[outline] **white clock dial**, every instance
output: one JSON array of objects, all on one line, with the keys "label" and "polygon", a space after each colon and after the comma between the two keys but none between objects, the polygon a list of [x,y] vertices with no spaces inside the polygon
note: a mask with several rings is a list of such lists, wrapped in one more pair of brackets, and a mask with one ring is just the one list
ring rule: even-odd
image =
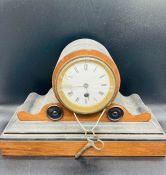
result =
[{"label": "white clock dial", "polygon": [[62,90],[67,98],[72,102],[80,105],[87,106],[96,104],[103,100],[103,99],[107,94],[110,89],[111,91],[111,86],[108,74],[104,68],[100,65],[96,63],[89,60],[88,61],[89,58],[85,57],[87,58],[82,58],[85,60],[74,64],[66,71],[64,76],[62,80]]},{"label": "white clock dial", "polygon": [[58,76],[57,81],[57,91],[59,98],[63,104],[73,111],[79,111],[82,113],[86,113],[87,110],[89,114],[90,113],[89,111],[95,112],[101,109],[109,103],[114,94],[116,85],[114,75],[112,71],[109,66],[100,60],[96,58],[92,57],[81,57],[74,59],[71,61],[66,63],[61,70]]}]

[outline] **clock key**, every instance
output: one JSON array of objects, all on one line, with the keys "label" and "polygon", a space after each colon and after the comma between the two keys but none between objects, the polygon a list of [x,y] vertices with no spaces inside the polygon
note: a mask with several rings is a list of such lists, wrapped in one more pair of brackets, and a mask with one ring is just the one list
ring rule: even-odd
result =
[{"label": "clock key", "polygon": [[88,140],[88,141],[86,145],[77,153],[76,152],[75,158],[79,158],[85,151],[91,147],[94,147],[94,141],[89,139]]}]

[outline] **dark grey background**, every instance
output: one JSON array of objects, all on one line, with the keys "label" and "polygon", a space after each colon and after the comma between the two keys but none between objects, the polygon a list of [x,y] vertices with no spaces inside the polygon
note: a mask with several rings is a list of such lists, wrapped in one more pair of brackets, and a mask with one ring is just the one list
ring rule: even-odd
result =
[{"label": "dark grey background", "polygon": [[26,96],[32,91],[42,94],[46,93],[51,87],[51,78],[54,67],[62,49],[70,42],[76,39],[85,37],[94,39],[105,45],[114,59],[118,66],[121,74],[122,79],[121,92],[126,95],[128,95],[134,92],[139,93],[146,102],[155,103],[166,102],[166,11],[166,0],[86,0],[0,0],[0,103],[18,103],[23,102]]},{"label": "dark grey background", "polygon": [[[118,66],[121,74],[122,80],[121,92],[126,95],[136,92],[140,94],[143,99],[146,103],[154,103],[150,107],[165,130],[166,130],[166,121],[165,117],[166,109],[166,105],[162,104],[166,102],[166,4],[166,0],[65,0],[0,0],[0,105],[0,132],[1,132],[14,112],[16,107],[12,104],[22,103],[31,91],[36,91],[37,93],[44,94],[51,88],[51,78],[54,67],[62,49],[70,42],[76,39],[85,37],[94,39],[104,44],[111,54]],[[82,158],[76,161],[72,158],[42,157],[37,158],[31,157],[14,158],[6,157],[0,157],[0,174],[9,175],[54,174],[63,175],[76,174],[80,175],[84,174],[105,175],[115,174],[116,175],[140,175],[144,174],[149,175],[166,175],[166,159],[153,157],[148,158],[142,157],[137,157],[123,158],[118,157],[100,158]]]}]

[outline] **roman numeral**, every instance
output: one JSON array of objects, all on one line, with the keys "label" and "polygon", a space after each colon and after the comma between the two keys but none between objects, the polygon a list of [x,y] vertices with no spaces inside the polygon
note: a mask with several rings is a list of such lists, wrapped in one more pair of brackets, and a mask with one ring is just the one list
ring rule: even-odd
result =
[{"label": "roman numeral", "polygon": [[102,75],[98,78],[102,78],[106,75]]},{"label": "roman numeral", "polygon": [[68,78],[73,78],[73,77],[69,75]]},{"label": "roman numeral", "polygon": [[97,103],[97,99],[95,98],[94,99]]},{"label": "roman numeral", "polygon": [[84,65],[84,70],[86,71],[88,68],[88,64],[86,62]]},{"label": "roman numeral", "polygon": [[77,103],[79,100],[78,96],[75,100]]},{"label": "roman numeral", "polygon": [[80,72],[78,70],[75,66],[74,70],[78,73]]},{"label": "roman numeral", "polygon": [[104,92],[101,91],[97,92],[101,95],[104,95]]},{"label": "roman numeral", "polygon": [[107,84],[101,84],[101,86],[107,86]]},{"label": "roman numeral", "polygon": [[72,96],[73,94],[73,92],[71,91],[67,93],[69,94],[67,95]]},{"label": "roman numeral", "polygon": [[96,66],[93,72],[95,72],[97,68],[97,66]]}]

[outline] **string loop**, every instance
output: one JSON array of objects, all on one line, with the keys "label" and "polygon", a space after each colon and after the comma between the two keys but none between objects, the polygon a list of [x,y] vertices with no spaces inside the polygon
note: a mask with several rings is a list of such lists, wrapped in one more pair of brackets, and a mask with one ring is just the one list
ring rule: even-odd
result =
[{"label": "string loop", "polygon": [[[88,142],[93,142],[93,146],[96,150],[100,150],[103,149],[104,145],[104,143],[96,134],[94,130],[95,130],[95,129],[98,125],[100,121],[100,120],[105,112],[106,110],[105,108],[100,115],[96,123],[95,124],[92,128],[93,129],[86,129],[83,125],[79,120],[75,112],[74,115],[74,116],[77,121],[77,122],[80,126],[84,132],[85,134],[85,136]],[[101,146],[97,146],[97,143],[101,144],[99,145]]]}]

